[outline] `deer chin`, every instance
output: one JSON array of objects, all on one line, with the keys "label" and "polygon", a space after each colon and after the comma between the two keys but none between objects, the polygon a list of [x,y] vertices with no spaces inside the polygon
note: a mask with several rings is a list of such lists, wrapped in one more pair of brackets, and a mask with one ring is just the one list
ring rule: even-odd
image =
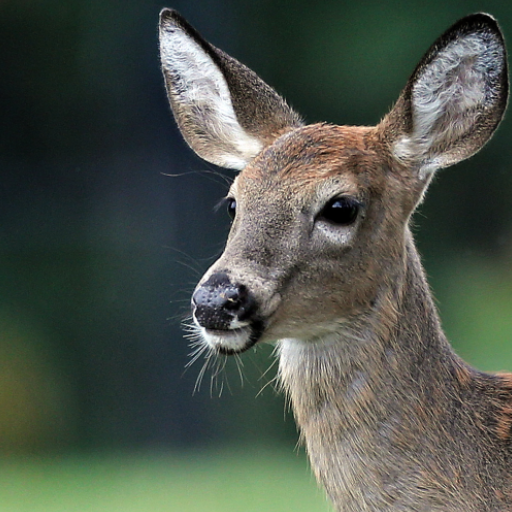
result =
[{"label": "deer chin", "polygon": [[[233,325],[231,328],[225,330],[207,329],[196,323],[199,328],[200,334],[206,345],[219,354],[230,355],[241,353],[246,351],[257,343],[260,339],[264,330],[264,325],[262,321],[254,321],[242,326],[237,326]],[[239,322],[233,322],[233,324],[237,324]]]}]

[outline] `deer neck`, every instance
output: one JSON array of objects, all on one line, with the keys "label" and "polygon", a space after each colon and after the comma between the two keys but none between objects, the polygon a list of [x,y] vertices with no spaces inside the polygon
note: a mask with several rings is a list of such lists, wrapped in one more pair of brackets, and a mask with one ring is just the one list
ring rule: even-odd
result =
[{"label": "deer neck", "polygon": [[[433,407],[432,401],[442,386],[435,386],[442,380],[445,387],[451,360],[455,365],[455,358],[440,328],[438,319],[414,245],[410,236],[405,246],[403,270],[397,274],[388,288],[380,291],[379,305],[351,322],[341,323],[338,331],[318,340],[283,339],[280,344],[280,379],[291,400],[295,416],[315,474],[324,485],[333,502],[343,510],[386,510],[387,493],[399,493],[415,479],[411,476],[419,473],[418,455],[431,440],[426,439],[429,433],[421,427],[427,422],[423,415]],[[444,398],[440,397],[437,406],[441,408]]]}]

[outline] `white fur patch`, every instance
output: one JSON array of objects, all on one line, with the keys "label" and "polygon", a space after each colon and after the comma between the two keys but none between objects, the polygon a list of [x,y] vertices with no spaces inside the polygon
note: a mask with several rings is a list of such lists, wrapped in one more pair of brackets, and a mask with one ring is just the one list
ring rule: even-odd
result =
[{"label": "white fur patch", "polygon": [[222,349],[237,352],[244,350],[249,342],[251,332],[250,328],[223,331],[222,334],[207,330],[200,325],[196,324],[199,327],[201,336],[205,343],[211,348],[217,350]]},{"label": "white fur patch", "polygon": [[210,134],[212,139],[217,139],[221,142],[219,146],[230,150],[215,153],[217,165],[240,170],[262,149],[263,145],[258,139],[248,134],[239,124],[233,106],[228,86],[221,72],[213,61],[194,40],[189,37],[182,29],[173,25],[165,25],[161,31],[161,58],[163,67],[174,77],[176,88],[173,92],[173,99],[191,111],[197,121],[204,123],[202,129]]},{"label": "white fur patch", "polygon": [[[445,155],[451,150],[450,143],[455,143],[464,134],[471,130],[485,104],[493,104],[493,86],[498,84],[503,67],[504,57],[502,44],[490,33],[476,33],[455,40],[445,47],[422,72],[412,89],[413,132],[408,136],[401,137],[394,146],[394,155],[401,160],[416,160],[420,162],[422,179],[426,177],[438,168],[454,163],[453,159]],[[436,151],[435,147],[441,147],[447,151]]]}]

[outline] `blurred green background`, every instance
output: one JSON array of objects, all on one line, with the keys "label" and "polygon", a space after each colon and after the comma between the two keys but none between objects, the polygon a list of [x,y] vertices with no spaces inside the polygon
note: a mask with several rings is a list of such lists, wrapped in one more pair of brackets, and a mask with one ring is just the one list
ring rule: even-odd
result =
[{"label": "blurred green background", "polygon": [[[225,193],[233,173],[218,170],[195,157],[178,135],[168,107],[159,68],[156,24],[161,7],[176,7],[208,39],[258,72],[311,122],[323,120],[340,124],[374,124],[389,110],[423,52],[454,20],[474,11],[488,11],[498,18],[508,39],[512,41],[512,4],[501,0],[367,1],[178,0],[167,5],[151,0],[0,0],[0,511],[236,511],[329,510],[310,474],[303,453],[294,451],[298,434],[282,397],[268,384],[274,376],[270,346],[242,356],[245,378],[242,386],[233,360],[215,383],[208,374],[199,392],[192,393],[201,362],[185,371],[189,351],[179,323],[187,316],[190,292],[203,272],[221,251],[229,220],[224,212],[214,213],[214,206]],[[512,124],[507,117],[491,143],[475,158],[440,173],[415,219],[415,232],[447,332],[459,354],[482,370],[512,370]]]}]

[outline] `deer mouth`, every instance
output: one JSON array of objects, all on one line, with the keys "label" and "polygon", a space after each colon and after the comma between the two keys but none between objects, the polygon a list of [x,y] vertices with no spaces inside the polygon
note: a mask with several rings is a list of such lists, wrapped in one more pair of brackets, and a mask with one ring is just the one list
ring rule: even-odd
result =
[{"label": "deer mouth", "polygon": [[259,340],[264,330],[264,323],[258,320],[241,327],[237,327],[230,329],[214,329],[202,327],[196,320],[196,324],[200,329],[201,336],[205,343],[211,348],[220,354],[227,355],[231,355],[244,352],[254,346]]}]

